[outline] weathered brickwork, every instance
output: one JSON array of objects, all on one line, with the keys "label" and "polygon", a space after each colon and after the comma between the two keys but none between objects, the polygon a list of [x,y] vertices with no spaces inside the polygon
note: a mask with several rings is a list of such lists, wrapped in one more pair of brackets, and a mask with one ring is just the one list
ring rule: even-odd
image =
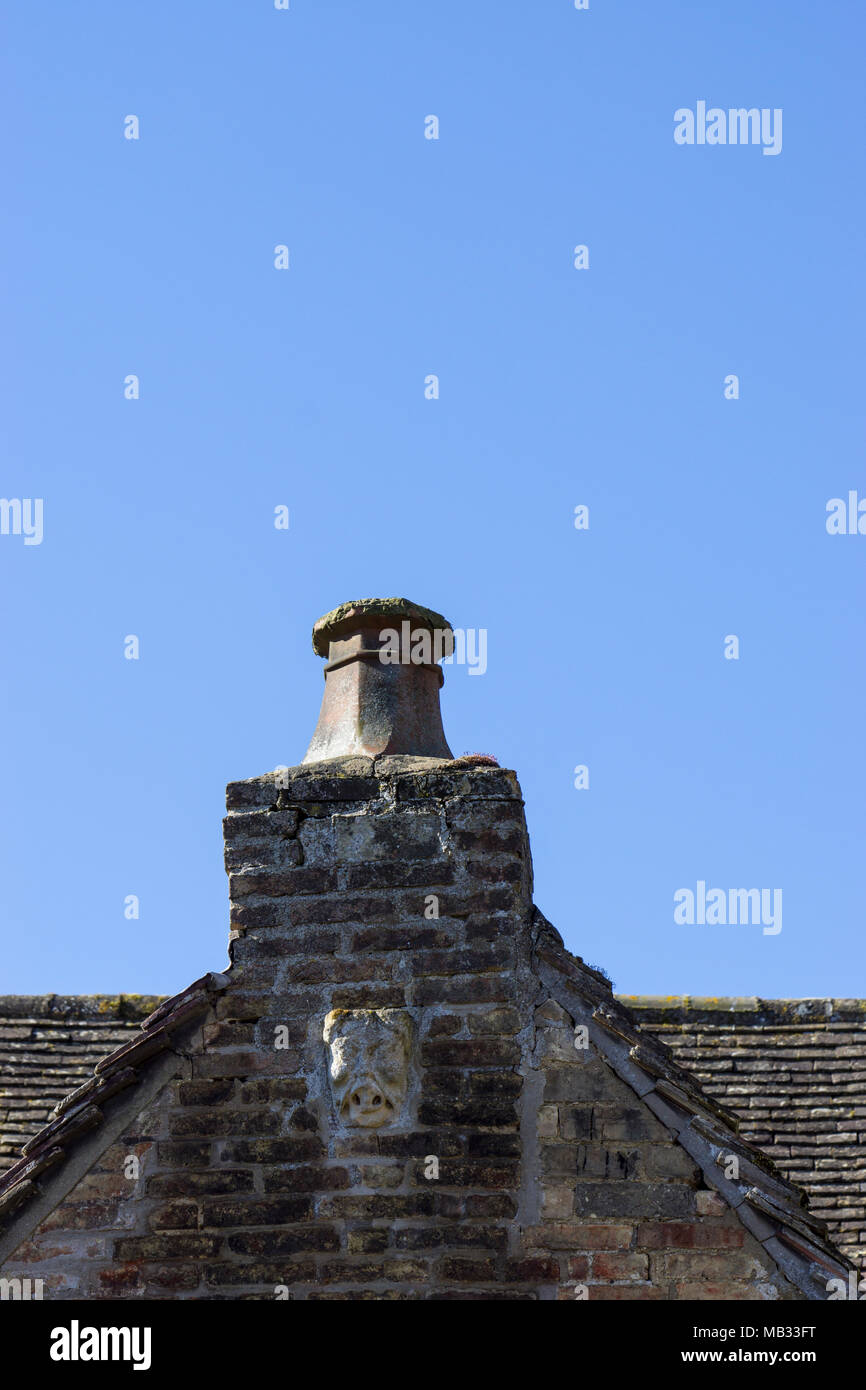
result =
[{"label": "weathered brickwork", "polygon": [[[4,1260],[3,1274],[44,1277],[54,1298],[293,1298],[302,1300],[803,1298],[821,1296],[820,1280],[843,1268],[788,1186],[727,1127],[728,1117],[672,1066],[666,1049],[640,1035],[601,975],[570,956],[531,902],[531,862],[520,791],[513,772],[432,760],[347,758],[230,785],[225,833],[231,902],[231,969],[188,1002],[168,1001],[128,1068],[152,1088],[137,1104],[135,1084],[98,1103],[112,1140],[98,1151],[99,1121],[81,1142],[93,1147],[72,1184],[58,1185],[78,1152],[2,1195],[15,1238],[33,1201],[50,1207]],[[722,1172],[727,1151],[737,1152],[745,1174],[738,1186]],[[55,1151],[36,1140],[36,1157]]]},{"label": "weathered brickwork", "polygon": [[705,1188],[701,1172],[683,1149],[673,1142],[671,1133],[591,1048],[575,1048],[575,1020],[552,1000],[537,1010],[536,1060],[544,1075],[543,1102],[537,1115],[541,1157],[541,1207],[539,1224],[526,1231],[527,1249],[558,1261],[558,1298],[582,1296],[611,1299],[755,1299],[785,1297],[764,1251],[718,1194]]}]

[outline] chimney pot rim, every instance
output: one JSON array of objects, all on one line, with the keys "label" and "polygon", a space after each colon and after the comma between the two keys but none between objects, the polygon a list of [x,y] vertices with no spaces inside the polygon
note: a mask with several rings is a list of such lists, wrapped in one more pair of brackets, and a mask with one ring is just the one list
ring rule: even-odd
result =
[{"label": "chimney pot rim", "polygon": [[401,597],[363,599],[345,602],[316,621],[312,631],[312,643],[315,654],[321,657],[328,657],[330,642],[336,638],[346,636],[379,618],[390,620],[408,619],[417,625],[432,630],[452,631],[450,623],[440,613]]}]

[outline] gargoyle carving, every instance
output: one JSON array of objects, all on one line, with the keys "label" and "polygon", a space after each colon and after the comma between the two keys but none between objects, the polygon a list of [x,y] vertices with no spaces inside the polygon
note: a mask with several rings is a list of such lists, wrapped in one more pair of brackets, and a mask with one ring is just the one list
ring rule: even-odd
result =
[{"label": "gargoyle carving", "polygon": [[331,1011],[325,1019],[323,1037],[328,1049],[329,1075],[335,1106],[340,1117],[347,1125],[376,1128],[394,1121],[401,1108],[407,1092],[411,1039],[411,1018],[404,1009],[383,1008],[379,1009],[339,1009]]}]

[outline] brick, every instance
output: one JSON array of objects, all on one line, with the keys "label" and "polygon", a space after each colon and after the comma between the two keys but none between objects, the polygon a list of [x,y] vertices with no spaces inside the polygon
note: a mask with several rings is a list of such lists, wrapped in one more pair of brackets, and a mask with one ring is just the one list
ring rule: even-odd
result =
[{"label": "brick", "polygon": [[184,1167],[201,1168],[208,1164],[211,1154],[211,1144],[207,1142],[160,1142],[157,1147],[157,1155],[160,1165],[175,1167]]},{"label": "brick", "polygon": [[479,1249],[505,1252],[508,1244],[508,1229],[504,1226],[486,1225],[462,1222],[458,1225],[453,1225],[443,1228],[443,1243],[462,1250],[475,1248]]},{"label": "brick", "polygon": [[223,821],[223,833],[226,840],[232,841],[239,839],[268,840],[275,836],[284,837],[294,835],[298,824],[298,813],[296,809],[282,811],[262,810],[254,810],[242,811],[225,817]]},{"label": "brick", "polygon": [[[238,990],[229,995],[222,996],[217,1002],[216,1012],[218,1020],[225,1020],[255,1022],[268,1010],[269,994],[262,989],[242,991]],[[249,971],[245,984],[252,984],[250,976],[255,972]],[[274,972],[269,968],[269,984]],[[202,1083],[185,1083],[191,1086]]]},{"label": "brick", "polygon": [[553,1258],[529,1257],[520,1260],[508,1261],[505,1267],[505,1279],[509,1282],[520,1282],[546,1284],[550,1283],[559,1284],[559,1262]]},{"label": "brick", "polygon": [[541,1226],[535,1226],[527,1230],[526,1239],[529,1246],[547,1247],[556,1250],[629,1250],[634,1227],[622,1224],[581,1224],[552,1222]]},{"label": "brick", "polygon": [[461,1283],[476,1283],[493,1282],[496,1278],[496,1262],[491,1258],[467,1258],[448,1256],[437,1261],[435,1271],[437,1278],[443,1281]]},{"label": "brick", "polygon": [[625,1141],[652,1140],[670,1145],[670,1138],[667,1131],[650,1111],[645,1109],[634,1109],[619,1112],[604,1119],[602,1126],[602,1137],[605,1143],[612,1143]]},{"label": "brick", "polygon": [[[319,869],[308,870],[297,878],[295,869],[285,866],[278,870],[269,869],[249,872],[237,872],[229,874],[229,886],[231,899],[236,900],[251,896],[278,897],[290,896],[300,891],[315,892],[326,891],[334,886],[334,875],[328,871]],[[284,846],[283,853],[288,864],[299,865],[301,861],[301,846],[297,842]]]},{"label": "brick", "polygon": [[421,1057],[422,1065],[469,1067],[516,1066],[520,1059],[519,1045],[510,1040],[484,1037],[466,1040],[450,1039],[429,1039],[422,1044]]},{"label": "brick", "polygon": [[516,887],[503,885],[498,887],[489,888],[470,893],[450,893],[446,900],[446,909],[450,915],[462,915],[473,912],[482,912],[511,911],[515,909],[519,900]]},{"label": "brick", "polygon": [[546,1220],[560,1222],[566,1222],[574,1216],[574,1190],[572,1186],[555,1187],[545,1186],[542,1195],[542,1217]]},{"label": "brick", "polygon": [[347,960],[334,958],[316,959],[288,964],[284,978],[287,984],[331,983],[339,984],[391,978],[393,970],[393,960],[379,956],[363,955],[359,959]]},{"label": "brick", "polygon": [[179,1103],[184,1106],[215,1105],[225,1101],[232,1096],[236,1081],[232,1078],[222,1078],[213,1080],[182,1082],[179,1086]]},{"label": "brick", "polygon": [[226,805],[228,810],[244,810],[256,807],[271,807],[276,800],[274,780],[270,778],[257,778],[231,783],[226,788]]},{"label": "brick", "polygon": [[722,1253],[689,1250],[675,1253],[665,1253],[657,1258],[658,1268],[654,1270],[654,1282],[661,1282],[665,1279],[693,1282],[699,1280],[710,1280],[720,1282],[739,1280],[765,1279],[770,1266],[769,1257],[765,1257],[763,1264],[745,1252],[728,1250]]},{"label": "brick", "polygon": [[240,966],[239,983],[245,985],[261,983],[269,986],[274,976],[274,968],[268,962],[296,956],[303,957],[332,954],[340,949],[341,937],[338,929],[316,928],[299,929],[291,928],[285,936],[265,934],[259,938],[251,937],[243,938],[235,943],[235,966]]},{"label": "brick", "polygon": [[521,1016],[518,1010],[510,1007],[492,1009],[484,1013],[475,1013],[470,1015],[467,1020],[468,1029],[474,1036],[497,1035],[513,1036],[521,1030],[522,1024]]},{"label": "brick", "polygon": [[281,1225],[309,1220],[312,1215],[312,1200],[307,1196],[299,1195],[288,1197],[263,1198],[255,1196],[241,1200],[221,1199],[204,1202],[202,1206],[202,1224],[205,1228],[218,1227],[239,1227],[269,1225]]},{"label": "brick", "polygon": [[515,986],[509,977],[485,976],[466,979],[428,978],[415,981],[413,987],[413,1000],[416,1005],[454,1004],[509,1003],[513,997]]},{"label": "brick", "polygon": [[599,1113],[597,1107],[588,1107],[562,1105],[558,1107],[561,1137],[566,1140],[587,1141],[601,1138],[602,1128],[602,1117]]},{"label": "brick", "polygon": [[301,1166],[296,1165],[285,1168],[264,1169],[263,1174],[264,1189],[266,1193],[288,1192],[324,1192],[345,1189],[351,1184],[349,1170],[343,1167],[326,1167],[321,1165]]},{"label": "brick", "polygon": [[526,846],[526,838],[517,826],[501,829],[494,828],[479,830],[458,829],[453,832],[455,847],[459,850],[466,850],[482,853],[500,854],[504,853],[523,854]]},{"label": "brick", "polygon": [[372,1220],[381,1219],[391,1221],[434,1215],[435,1195],[430,1191],[399,1195],[386,1195],[378,1194],[364,1195],[330,1196],[322,1199],[319,1206],[319,1215],[336,1220]]},{"label": "brick", "polygon": [[306,1296],[308,1301],[335,1302],[353,1301],[358,1302],[387,1301],[391,1302],[402,1301],[417,1301],[423,1296],[420,1292],[392,1289],[377,1289],[363,1290],[342,1290],[336,1291],[316,1289],[309,1292]]},{"label": "brick", "polygon": [[144,1284],[141,1272],[137,1264],[121,1264],[97,1271],[97,1277],[100,1293],[107,1298],[120,1297],[139,1294],[144,1290]]},{"label": "brick", "polygon": [[340,1246],[339,1233],[331,1226],[318,1222],[277,1230],[247,1231],[233,1234],[228,1237],[228,1247],[232,1252],[256,1256],[290,1254],[306,1251],[326,1252],[338,1250]]},{"label": "brick", "polygon": [[297,1055],[286,1052],[263,1053],[254,1051],[245,1051],[234,1053],[214,1053],[196,1057],[193,1064],[194,1074],[200,1077],[240,1077],[247,1078],[263,1072],[286,1071],[292,1057],[296,1065],[300,1060]]},{"label": "brick", "polygon": [[640,1224],[637,1230],[637,1248],[646,1250],[685,1249],[720,1250],[741,1248],[745,1240],[745,1232],[740,1226],[717,1225],[706,1222],[680,1222],[670,1221]]},{"label": "brick", "polygon": [[272,1292],[277,1286],[314,1283],[316,1276],[316,1265],[310,1260],[293,1261],[287,1259],[279,1262],[264,1262],[260,1261],[238,1264],[222,1264],[206,1266],[205,1277],[208,1284],[214,1286],[261,1286]]},{"label": "brick", "polygon": [[290,805],[302,806],[306,803],[365,801],[375,800],[380,792],[378,780],[374,777],[352,776],[319,777],[312,775],[293,777],[290,787],[279,789],[277,796],[277,805],[281,809]]},{"label": "brick", "polygon": [[508,1126],[516,1123],[516,1110],[513,1102],[486,1100],[473,1100],[468,1102],[437,1100],[421,1102],[418,1113],[420,1123],[430,1125],[451,1124],[463,1126],[470,1125]]},{"label": "brick", "polygon": [[241,1103],[254,1105],[274,1101],[301,1100],[306,1099],[307,1083],[303,1078],[281,1077],[257,1079],[242,1086],[240,1094]]},{"label": "brick", "polygon": [[376,1254],[384,1252],[388,1245],[390,1232],[387,1228],[371,1227],[373,1228],[356,1228],[349,1231],[347,1239],[347,1247],[349,1254]]},{"label": "brick", "polygon": [[355,932],[352,938],[351,948],[352,952],[369,951],[401,951],[448,947],[451,943],[451,934],[446,928],[440,927],[433,928],[425,924],[416,926],[411,925],[395,927],[371,927]]},{"label": "brick", "polygon": [[197,1230],[199,1210],[195,1202],[183,1201],[175,1201],[161,1204],[150,1213],[148,1223],[151,1230],[156,1231],[188,1229]]},{"label": "brick", "polygon": [[235,1046],[252,1043],[255,1038],[255,1026],[252,1021],[230,1020],[219,1020],[204,1026],[204,1041],[207,1047]]},{"label": "brick", "polygon": [[649,1269],[648,1256],[634,1253],[616,1253],[599,1251],[592,1256],[592,1280],[626,1281],[647,1280]]},{"label": "brick", "polygon": [[569,1176],[580,1178],[615,1178],[619,1179],[643,1177],[643,1152],[639,1149],[609,1149],[597,1144],[563,1145],[546,1145],[543,1152],[543,1171],[558,1178]]},{"label": "brick", "polygon": [[481,950],[457,950],[417,951],[409,961],[411,973],[416,976],[440,976],[481,974],[506,968],[513,960],[513,949],[509,946],[496,946]]},{"label": "brick", "polygon": [[402,1227],[397,1229],[394,1234],[395,1246],[401,1250],[410,1250],[417,1251],[434,1249],[449,1244],[452,1231],[452,1227],[439,1227],[428,1225],[420,1227]]},{"label": "brick", "polygon": [[440,832],[443,826],[437,811],[430,814],[410,815],[400,814],[340,816],[334,822],[334,855],[340,863],[368,863],[381,860],[404,862],[437,859],[441,856]]},{"label": "brick", "polygon": [[324,1151],[321,1141],[317,1136],[302,1134],[268,1139],[242,1139],[224,1146],[223,1159],[229,1163],[240,1163],[269,1164],[303,1162],[320,1157]]},{"label": "brick", "polygon": [[666,1296],[664,1290],[650,1284],[642,1284],[638,1283],[630,1284],[594,1284],[589,1286],[588,1293],[588,1301],[662,1301]]},{"label": "brick", "polygon": [[490,1219],[502,1218],[510,1220],[516,1216],[517,1210],[516,1203],[512,1197],[504,1193],[472,1193],[466,1197],[465,1208],[466,1217]]},{"label": "brick", "polygon": [[545,1103],[555,1103],[572,1101],[585,1102],[596,1102],[609,1100],[611,1092],[609,1075],[601,1062],[591,1060],[567,1065],[550,1067],[546,1075],[544,1098]]},{"label": "brick", "polygon": [[173,1197],[212,1196],[253,1191],[253,1176],[250,1170],[209,1170],[204,1172],[183,1171],[178,1173],[158,1174],[148,1179],[146,1188],[148,1196],[159,1197]]},{"label": "brick", "polygon": [[170,1122],[170,1131],[172,1138],[181,1139],[203,1136],[220,1137],[273,1134],[280,1128],[280,1116],[271,1110],[233,1110],[221,1108],[216,1111],[188,1112],[172,1115]]},{"label": "brick", "polygon": [[491,1102],[495,1100],[498,1105],[512,1100],[516,1101],[522,1091],[523,1079],[517,1072],[502,1072],[485,1071],[481,1072],[471,1072],[467,1074],[468,1092],[467,1102],[471,1102],[476,1099]]},{"label": "brick", "polygon": [[264,903],[230,903],[230,927],[246,930],[274,928],[286,926],[288,908],[281,900]]},{"label": "brick", "polygon": [[490,883],[499,884],[520,882],[524,872],[523,864],[519,860],[505,859],[498,859],[494,861],[490,859],[470,858],[466,860],[466,866],[474,881],[481,883]]},{"label": "brick", "polygon": [[398,1260],[363,1260],[345,1259],[338,1262],[323,1261],[319,1268],[318,1274],[320,1283],[372,1282],[382,1280],[423,1282],[427,1276],[426,1266],[418,1261]]},{"label": "brick", "polygon": [[116,1242],[115,1257],[122,1261],[159,1261],[212,1256],[217,1255],[222,1237],[197,1233],[175,1233],[171,1234],[121,1238]]},{"label": "brick", "polygon": [[201,1280],[201,1272],[198,1266],[170,1266],[164,1269],[146,1270],[146,1281],[148,1289],[176,1291],[189,1291],[197,1288]]},{"label": "brick", "polygon": [[366,985],[355,988],[344,987],[334,989],[331,998],[332,1008],[369,1008],[402,1007],[406,1002],[402,986],[378,986]]},{"label": "brick", "polygon": [[382,1157],[394,1157],[399,1158],[422,1157],[432,1153],[439,1157],[459,1155],[463,1149],[458,1135],[446,1130],[434,1131],[417,1131],[410,1135],[390,1134],[384,1131],[379,1132],[377,1150]]},{"label": "brick", "polygon": [[399,1187],[403,1183],[404,1173],[403,1166],[399,1164],[378,1164],[374,1165],[364,1165],[361,1169],[361,1181],[363,1186],[378,1189],[391,1189]]},{"label": "brick", "polygon": [[396,924],[402,915],[391,894],[380,898],[351,894],[344,895],[318,896],[307,899],[295,899],[291,905],[291,920],[294,925],[336,923],[371,923]]},{"label": "brick", "polygon": [[433,772],[426,774],[409,774],[398,776],[396,782],[398,801],[412,801],[420,798],[445,798],[466,797],[471,802],[491,798],[506,801],[519,799],[519,793],[515,773],[506,769],[480,766],[464,770]]},{"label": "brick", "polygon": [[478,1188],[517,1188],[519,1168],[516,1160],[454,1159],[440,1160],[439,1186],[464,1186]]},{"label": "brick", "polygon": [[428,1067],[425,1072],[423,1080],[423,1090],[425,1097],[431,1098],[438,1097],[463,1098],[467,1089],[467,1078],[462,1069],[458,1068],[448,1068]]},{"label": "brick", "polygon": [[465,1146],[467,1155],[471,1157],[518,1158],[521,1153],[521,1140],[519,1134],[480,1132],[470,1132],[466,1137]]},{"label": "brick", "polygon": [[350,865],[346,872],[346,887],[351,890],[365,888],[422,887],[430,891],[436,888],[450,886],[454,880],[454,870],[451,865],[440,861],[415,864],[396,861]]},{"label": "brick", "polygon": [[694,1209],[694,1195],[690,1188],[674,1183],[647,1183],[609,1180],[605,1182],[587,1182],[578,1184],[574,1194],[575,1212],[578,1217],[619,1218],[637,1217],[647,1219],[654,1217],[678,1218],[692,1216]]},{"label": "brick", "polygon": [[429,1301],[500,1301],[535,1301],[537,1296],[534,1292],[520,1291],[499,1286],[494,1290],[484,1290],[461,1288],[457,1290],[439,1289],[431,1290],[427,1297]]},{"label": "brick", "polygon": [[742,1301],[763,1301],[764,1295],[760,1287],[745,1285],[734,1282],[684,1281],[675,1285],[677,1299],[687,1301],[699,1301],[703,1300],[715,1302]]},{"label": "brick", "polygon": [[698,1181],[699,1171],[695,1163],[683,1149],[670,1142],[665,1145],[656,1143],[645,1147],[643,1170],[648,1178],[682,1178],[692,1181]]}]

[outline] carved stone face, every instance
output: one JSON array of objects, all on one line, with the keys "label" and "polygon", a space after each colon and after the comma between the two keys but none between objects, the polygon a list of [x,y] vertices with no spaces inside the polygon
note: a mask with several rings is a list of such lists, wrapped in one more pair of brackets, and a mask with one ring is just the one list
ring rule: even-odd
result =
[{"label": "carved stone face", "polygon": [[333,1010],[325,1019],[323,1036],[328,1049],[329,1075],[335,1106],[341,1119],[350,1126],[381,1127],[395,1119],[404,1101],[407,1089],[411,1034],[411,1019],[403,1009],[375,1009]]}]

